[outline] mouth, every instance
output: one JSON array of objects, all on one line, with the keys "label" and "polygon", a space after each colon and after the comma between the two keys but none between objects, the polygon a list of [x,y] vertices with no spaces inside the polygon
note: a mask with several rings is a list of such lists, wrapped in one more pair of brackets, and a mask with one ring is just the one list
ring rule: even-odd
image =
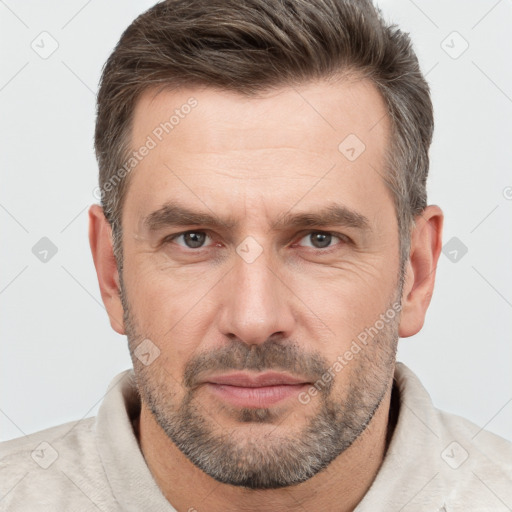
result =
[{"label": "mouth", "polygon": [[274,372],[269,372],[258,374],[238,373],[209,377],[204,383],[209,391],[218,398],[237,407],[254,408],[266,408],[293,397],[296,397],[305,389],[312,384],[308,381],[285,374]]}]

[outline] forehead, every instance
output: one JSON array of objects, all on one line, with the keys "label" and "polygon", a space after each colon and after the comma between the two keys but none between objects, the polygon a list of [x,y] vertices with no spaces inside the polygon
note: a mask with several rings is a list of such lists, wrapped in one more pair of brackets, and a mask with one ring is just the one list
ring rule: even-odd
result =
[{"label": "forehead", "polygon": [[[135,146],[150,134],[165,146],[174,140],[177,144],[185,142],[182,136],[188,136],[187,132],[194,131],[197,138],[201,137],[202,151],[235,150],[245,133],[250,133],[250,141],[246,138],[243,142],[246,148],[256,147],[260,144],[280,146],[288,142],[298,142],[302,145],[316,149],[324,138],[320,131],[328,131],[340,138],[349,130],[360,138],[375,144],[377,138],[388,129],[387,111],[382,97],[372,81],[353,76],[330,81],[318,81],[296,86],[286,86],[247,96],[235,92],[206,87],[199,87],[171,90],[163,88],[150,88],[141,95],[135,105],[132,128],[132,145]],[[211,131],[214,126],[220,130]],[[230,137],[224,137],[231,130]],[[239,136],[233,138],[235,132]]]},{"label": "forehead", "polygon": [[390,126],[384,101],[374,85],[366,80],[344,79],[335,83],[317,82],[294,87],[284,87],[252,97],[205,87],[174,90],[148,90],[139,99],[134,112],[131,142],[132,150],[139,154],[132,174],[124,209],[134,206],[142,216],[174,199],[191,204],[203,211],[208,204],[231,213],[239,207],[241,211],[257,204],[266,210],[278,207],[277,198],[285,211],[307,194],[307,200],[321,202],[335,199],[336,191],[343,192],[346,201],[373,188],[375,194],[387,194],[382,178],[385,172],[385,156],[389,142]]}]

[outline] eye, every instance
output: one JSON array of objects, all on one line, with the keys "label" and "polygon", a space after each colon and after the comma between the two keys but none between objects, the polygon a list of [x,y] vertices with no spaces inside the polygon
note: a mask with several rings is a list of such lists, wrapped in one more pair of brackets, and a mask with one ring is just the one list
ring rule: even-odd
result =
[{"label": "eye", "polygon": [[311,247],[315,249],[323,249],[332,247],[331,242],[336,240],[340,241],[344,241],[346,240],[342,237],[329,232],[316,231],[308,233],[308,234],[300,240],[310,240],[310,245],[305,245],[299,242],[298,246],[299,245],[305,247]]},{"label": "eye", "polygon": [[179,233],[166,238],[166,242],[174,241],[182,239],[183,243],[176,242],[177,244],[189,249],[194,249],[201,248],[204,244],[206,240],[210,238],[204,231],[186,231],[188,232]]}]

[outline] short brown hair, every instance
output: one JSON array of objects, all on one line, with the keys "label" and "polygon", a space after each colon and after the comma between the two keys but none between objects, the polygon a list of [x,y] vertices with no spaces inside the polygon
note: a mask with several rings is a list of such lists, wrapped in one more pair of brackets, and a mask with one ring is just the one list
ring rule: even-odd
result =
[{"label": "short brown hair", "polygon": [[134,107],[142,92],[151,87],[209,86],[250,96],[271,88],[304,83],[312,80],[325,79],[350,71],[373,81],[385,100],[392,126],[391,141],[384,179],[393,193],[399,228],[402,267],[408,257],[410,232],[413,220],[426,206],[426,181],[429,163],[428,153],[433,131],[433,113],[428,85],[422,75],[408,35],[394,26],[385,23],[378,9],[368,0],[166,0],[157,4],[141,15],[127,28],[103,69],[97,103],[95,146],[99,167],[99,182],[104,213],[112,227],[114,250],[118,263],[122,269],[121,213],[130,175],[118,172],[130,155],[130,136]]}]

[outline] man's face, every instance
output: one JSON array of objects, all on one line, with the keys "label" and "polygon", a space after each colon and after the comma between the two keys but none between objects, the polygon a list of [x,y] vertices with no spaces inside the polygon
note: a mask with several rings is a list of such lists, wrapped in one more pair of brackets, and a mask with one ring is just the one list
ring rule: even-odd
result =
[{"label": "man's face", "polygon": [[[264,97],[249,98],[208,88],[144,94],[137,104],[133,122],[132,149],[146,145],[149,135],[156,144],[134,169],[123,210],[123,288],[124,320],[142,400],[166,434],[192,462],[218,481],[255,488],[275,488],[298,483],[313,476],[347,448],[364,432],[392,381],[400,302],[398,229],[392,196],[383,179],[390,128],[383,100],[370,82],[353,80],[331,85],[321,82],[296,89],[286,87]],[[192,97],[198,102],[167,132],[156,129]],[[212,217],[211,221],[184,216],[183,210]],[[335,212],[328,221],[315,217]],[[265,376],[270,380],[258,381],[250,377]],[[283,381],[283,374],[296,380]]]}]

